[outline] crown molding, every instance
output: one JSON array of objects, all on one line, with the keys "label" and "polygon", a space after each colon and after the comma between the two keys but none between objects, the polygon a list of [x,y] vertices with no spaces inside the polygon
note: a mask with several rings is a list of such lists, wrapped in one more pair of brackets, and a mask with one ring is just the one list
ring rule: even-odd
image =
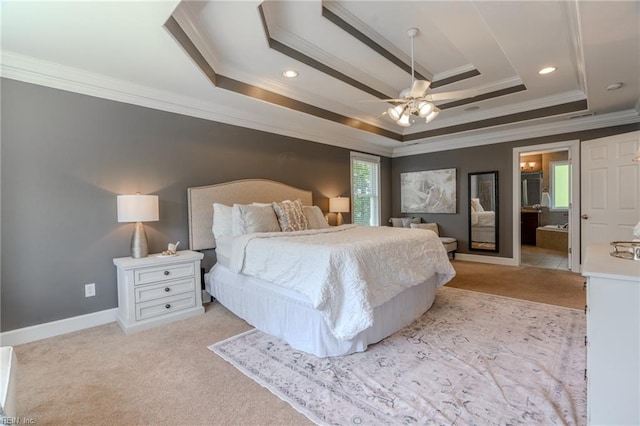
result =
[{"label": "crown molding", "polygon": [[391,147],[379,145],[364,138],[370,135],[361,135],[359,131],[337,124],[328,125],[325,120],[306,115],[312,119],[321,121],[323,125],[313,129],[305,125],[305,130],[286,128],[270,122],[260,120],[260,114],[254,114],[190,97],[176,95],[172,93],[112,78],[107,76],[49,62],[3,50],[0,53],[2,60],[0,67],[0,77],[48,87],[149,108],[272,133],[383,156],[390,157],[393,151]]},{"label": "crown molding", "polygon": [[567,133],[631,124],[640,123],[640,115],[633,109],[623,111],[574,119],[567,119],[557,122],[518,127],[517,131],[513,129],[503,129],[481,134],[477,132],[470,132],[464,135],[448,135],[431,139],[428,142],[402,146],[394,149],[392,157],[401,157],[485,145],[494,144]]},{"label": "crown molding", "polygon": [[[636,123],[640,122],[638,107],[626,111],[543,124],[519,127],[517,133],[512,129],[470,132],[463,135],[449,135],[433,138],[425,142],[397,147],[380,145],[370,138],[363,139],[361,132],[334,123],[328,131],[326,124],[317,133],[306,127],[306,131],[287,128],[260,121],[247,113],[189,97],[182,96],[74,68],[52,63],[2,50],[0,72],[1,77],[72,92],[130,104],[253,129],[388,157],[399,157],[531,138]],[[577,91],[569,95],[565,94],[553,98],[557,101],[584,97],[583,92]],[[549,97],[545,102],[538,101],[527,104],[543,103],[548,105]]]},{"label": "crown molding", "polygon": [[[425,130],[434,130],[454,126],[465,123],[485,120],[506,115],[526,112],[584,100],[587,98],[582,91],[576,90],[547,97],[499,108],[494,108],[485,110],[481,109],[465,116],[465,121],[458,119],[452,119],[445,117],[441,114],[438,119],[431,122],[430,126],[422,125],[420,129],[416,125],[415,129],[419,131],[413,133],[418,133]],[[515,77],[514,78],[503,80],[504,84],[511,82],[519,81],[519,78]],[[493,83],[487,86],[492,87]],[[408,135],[412,134],[406,133]]]}]

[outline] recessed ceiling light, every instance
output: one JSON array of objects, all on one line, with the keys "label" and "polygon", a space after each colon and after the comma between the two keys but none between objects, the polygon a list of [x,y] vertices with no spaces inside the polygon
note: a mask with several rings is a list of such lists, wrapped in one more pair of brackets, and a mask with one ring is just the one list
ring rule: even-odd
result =
[{"label": "recessed ceiling light", "polygon": [[551,73],[557,70],[557,68],[552,66],[548,66],[550,67],[545,67],[539,70],[538,73],[538,74],[542,75]]},{"label": "recessed ceiling light", "polygon": [[288,78],[294,78],[298,76],[298,72],[294,70],[285,70],[282,75]]},{"label": "recessed ceiling light", "polygon": [[625,84],[621,82],[617,82],[612,84],[611,84],[606,87],[606,90],[610,91],[619,89]]}]

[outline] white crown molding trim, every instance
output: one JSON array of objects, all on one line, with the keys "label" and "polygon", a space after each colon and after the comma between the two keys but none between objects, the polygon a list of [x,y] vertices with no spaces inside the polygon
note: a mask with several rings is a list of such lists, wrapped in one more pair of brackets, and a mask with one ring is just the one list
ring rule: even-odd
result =
[{"label": "white crown molding trim", "polygon": [[[403,51],[398,48],[372,29],[361,20],[337,2],[333,0],[323,0],[322,5],[327,9],[339,17],[360,32],[388,51],[408,65],[411,65],[411,57]],[[414,65],[416,71],[429,79],[429,81],[433,81],[434,77],[431,72],[416,62]],[[408,41],[406,46],[409,46]]]},{"label": "white crown molding trim", "polygon": [[[190,2],[186,1],[181,1],[172,14],[173,18],[178,22],[183,30],[201,53],[212,68],[218,72],[223,68],[223,64],[214,51],[209,47],[209,43],[206,42],[206,39],[196,24],[196,19],[195,15],[189,7]],[[191,59],[189,55],[185,51],[185,55]],[[167,33],[173,38],[171,34],[167,29]]]},{"label": "white crown molding trim", "polygon": [[69,333],[94,327],[117,321],[118,308],[113,308],[105,310],[55,321],[0,333],[0,341],[1,346],[14,346]]},{"label": "white crown molding trim", "polygon": [[394,148],[392,157],[399,157],[471,147],[500,143],[573,132],[591,130],[600,128],[611,127],[629,124],[640,123],[640,115],[633,109],[619,112],[601,115],[597,115],[571,120],[520,127],[516,130],[512,129],[501,130],[483,134],[468,132],[464,134],[454,134],[420,143]]},{"label": "white crown molding trim", "polygon": [[[194,44],[210,65],[217,64],[213,68],[215,72],[219,73],[251,85],[286,96],[290,98],[334,112],[351,117],[362,115],[362,111],[357,111],[342,104],[337,104],[334,100],[318,96],[297,88],[295,93],[291,86],[275,80],[264,78],[257,78],[253,75],[232,64],[228,63],[223,66],[215,58],[214,52],[209,48],[207,43],[195,22],[196,18],[187,7],[177,8],[174,17],[188,37]],[[337,61],[341,61],[329,55],[321,60],[306,52],[306,50],[313,50],[318,54],[321,50],[299,38],[295,38],[300,41],[300,45],[292,46],[315,59],[326,62],[329,57]],[[366,118],[358,117],[360,121],[392,131],[397,131],[391,124],[380,120],[373,114]],[[380,82],[376,82],[380,87],[373,85],[368,86],[384,93],[387,88],[389,93],[395,93],[395,89],[389,87]],[[361,94],[360,90],[347,85],[348,89],[356,90]],[[355,71],[358,77],[364,75],[359,71]],[[265,12],[265,19],[269,20],[268,16]],[[353,78],[352,74],[344,73],[348,75]],[[336,67],[337,71],[344,72]],[[266,8],[268,3],[263,3]]]},{"label": "white crown molding trim", "polygon": [[[336,122],[328,132],[326,126],[316,134],[307,126],[305,131],[277,126],[273,123],[259,121],[260,116],[252,117],[245,111],[240,111],[188,97],[135,84],[93,73],[20,55],[7,51],[1,51],[0,76],[6,78],[96,97],[204,119],[292,137],[348,149],[353,149],[388,157],[392,156],[392,148],[373,143],[365,138],[376,137],[344,126]],[[327,121],[313,117],[317,120]],[[291,113],[304,114],[299,112]]]},{"label": "white crown molding trim", "polygon": [[471,254],[463,253],[456,253],[455,258],[457,260],[468,261],[480,263],[494,264],[498,265],[513,266],[518,266],[518,265],[513,258],[509,258],[492,256],[487,256]]},{"label": "white crown molding trim", "polygon": [[577,1],[566,1],[562,3],[570,39],[569,41],[572,47],[571,54],[571,58],[576,70],[576,78],[580,90],[587,92],[586,75],[586,69],[584,57],[584,50],[582,42],[583,38],[580,22]]},{"label": "white crown molding trim", "polygon": [[[475,112],[465,115],[463,122],[461,118],[447,118],[445,114],[441,114],[437,119],[430,123],[418,123],[409,128],[405,129],[405,135],[444,128],[482,120],[490,119],[507,115],[521,113],[533,110],[547,108],[586,99],[584,93],[576,90],[529,101],[498,108],[486,109],[481,109]],[[511,87],[508,83],[519,81],[519,78],[508,79],[497,82],[496,91],[502,88]],[[448,140],[453,136],[451,135],[423,140],[428,141],[442,139]],[[482,91],[486,87],[491,87],[492,85],[482,86]],[[482,128],[478,131],[486,130],[488,128]],[[421,140],[414,140],[413,144]],[[447,103],[445,101],[436,104]]]},{"label": "white crown molding trim", "polygon": [[433,75],[433,82],[437,82],[445,79],[450,77],[454,77],[460,74],[467,72],[476,70],[475,66],[471,64],[466,64],[456,68],[450,69]]},{"label": "white crown molding trim", "polygon": [[[466,116],[465,122],[470,122],[488,119],[540,109],[547,108],[563,104],[584,100],[586,99],[585,94],[581,91],[576,90],[553,95],[546,97],[498,108],[494,108],[485,110],[481,109],[474,113]],[[453,125],[464,124],[460,119],[442,119],[442,114],[434,122],[438,124],[429,128],[434,129],[448,127]],[[499,87],[496,89],[504,88],[509,86]]]}]

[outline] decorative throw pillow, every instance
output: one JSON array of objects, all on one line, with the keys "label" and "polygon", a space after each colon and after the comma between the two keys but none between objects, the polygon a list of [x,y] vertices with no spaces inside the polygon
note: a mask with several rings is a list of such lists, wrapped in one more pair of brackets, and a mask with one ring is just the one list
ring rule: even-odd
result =
[{"label": "decorative throw pillow", "polygon": [[254,205],[248,205],[234,204],[232,211],[232,231],[234,236],[250,233],[263,232],[280,232],[280,227],[277,218],[271,205],[262,206]]},{"label": "decorative throw pillow", "polygon": [[308,229],[321,229],[328,228],[329,225],[322,212],[318,206],[303,206],[303,211],[308,222]]},{"label": "decorative throw pillow", "polygon": [[308,222],[304,214],[303,207],[301,201],[298,199],[294,201],[286,201],[279,203],[273,203],[273,210],[275,211],[281,230],[285,232],[305,230],[308,229]]},{"label": "decorative throw pillow", "polygon": [[233,207],[218,203],[213,203],[213,222],[212,231],[215,238],[219,238],[223,236],[228,236],[232,235],[232,208]]}]

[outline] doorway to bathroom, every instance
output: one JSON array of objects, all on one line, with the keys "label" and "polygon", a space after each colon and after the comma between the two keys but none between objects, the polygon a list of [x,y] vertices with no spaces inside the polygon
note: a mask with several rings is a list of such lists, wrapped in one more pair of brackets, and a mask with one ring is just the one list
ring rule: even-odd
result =
[{"label": "doorway to bathroom", "polygon": [[577,167],[570,159],[579,157],[576,153],[579,148],[578,141],[514,148],[514,257],[519,265],[562,270],[579,270],[579,263],[573,255],[571,247],[579,247],[579,233],[576,228],[578,209],[579,203],[577,199],[579,181],[576,176]]}]

